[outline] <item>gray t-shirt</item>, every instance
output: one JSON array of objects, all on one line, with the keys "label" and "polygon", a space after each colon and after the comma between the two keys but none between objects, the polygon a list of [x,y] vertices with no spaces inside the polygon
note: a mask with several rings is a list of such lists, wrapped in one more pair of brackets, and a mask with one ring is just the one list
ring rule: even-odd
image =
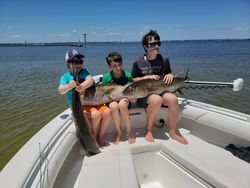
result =
[{"label": "gray t-shirt", "polygon": [[156,58],[157,59],[151,60],[146,60],[145,61],[144,56],[138,58],[133,64],[132,72],[131,73],[133,77],[134,78],[138,77],[142,77],[146,75],[164,75],[168,74],[172,72],[170,65],[169,59],[167,58],[163,58],[159,53]]}]

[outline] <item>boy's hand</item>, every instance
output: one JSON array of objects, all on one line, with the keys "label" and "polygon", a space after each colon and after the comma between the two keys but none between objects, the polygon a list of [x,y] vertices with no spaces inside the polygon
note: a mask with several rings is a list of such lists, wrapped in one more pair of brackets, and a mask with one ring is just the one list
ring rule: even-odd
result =
[{"label": "boy's hand", "polygon": [[171,84],[173,80],[174,77],[173,74],[170,73],[170,74],[165,75],[163,79],[163,81],[167,84]]},{"label": "boy's hand", "polygon": [[71,80],[68,84],[68,88],[71,89],[75,88],[77,86],[77,82],[75,80]]},{"label": "boy's hand", "polygon": [[160,78],[160,76],[158,75],[148,75],[143,77],[146,79],[148,79],[159,80]]},{"label": "boy's hand", "polygon": [[84,91],[85,88],[80,84],[78,85],[77,85],[75,89],[76,91],[80,92]]}]

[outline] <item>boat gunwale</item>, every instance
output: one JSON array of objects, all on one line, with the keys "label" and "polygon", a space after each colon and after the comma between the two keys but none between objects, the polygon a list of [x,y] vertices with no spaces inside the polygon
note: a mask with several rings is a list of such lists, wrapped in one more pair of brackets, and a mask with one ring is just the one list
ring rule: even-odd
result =
[{"label": "boat gunwale", "polygon": [[[30,187],[35,180],[39,176],[39,168],[43,165],[46,160],[48,155],[50,155],[49,151],[52,151],[57,144],[61,137],[71,128],[73,121],[71,114],[71,109],[67,109],[61,113],[54,118],[49,122],[41,129],[26,143],[22,147],[12,158],[6,165],[1,172],[0,180],[5,179],[3,178],[14,176],[18,176],[18,182],[9,180],[10,186],[17,187]],[[29,165],[24,165],[25,162],[28,162]],[[41,160],[41,154],[44,155]],[[0,181],[1,186],[2,181]]]}]

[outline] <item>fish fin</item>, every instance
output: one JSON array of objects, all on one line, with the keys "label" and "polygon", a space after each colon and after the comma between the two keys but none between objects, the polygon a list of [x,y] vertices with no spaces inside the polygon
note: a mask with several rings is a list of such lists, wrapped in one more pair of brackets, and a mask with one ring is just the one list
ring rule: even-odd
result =
[{"label": "fish fin", "polygon": [[[186,81],[188,78],[189,67],[188,67],[186,72],[185,79]],[[175,75],[174,76],[174,77],[178,77],[180,75],[184,73],[184,71],[182,71],[180,72]]]},{"label": "fish fin", "polygon": [[189,80],[188,79],[189,68],[188,66],[186,73],[185,80]]},{"label": "fish fin", "polygon": [[178,77],[180,75],[184,73],[184,71],[182,71],[180,72],[175,75],[174,76],[174,77]]}]

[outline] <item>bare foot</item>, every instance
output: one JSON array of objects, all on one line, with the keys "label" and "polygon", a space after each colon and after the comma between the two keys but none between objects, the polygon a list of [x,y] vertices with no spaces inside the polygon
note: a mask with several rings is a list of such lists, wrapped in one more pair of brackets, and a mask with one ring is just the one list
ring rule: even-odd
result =
[{"label": "bare foot", "polygon": [[154,138],[152,132],[151,131],[147,131],[145,135],[145,139],[149,142],[154,142]]},{"label": "bare foot", "polygon": [[117,132],[115,137],[113,138],[112,143],[116,145],[117,144],[119,143],[119,139],[120,139],[122,133],[121,132]]},{"label": "bare foot", "polygon": [[132,132],[130,132],[126,135],[128,136],[128,140],[129,144],[131,144],[135,143],[136,140]]},{"label": "bare foot", "polygon": [[97,140],[99,146],[102,147],[106,145],[106,143],[104,139],[105,138],[99,137]]},{"label": "bare foot", "polygon": [[183,144],[187,145],[188,143],[187,139],[181,136],[174,134],[171,135],[170,133],[170,137],[178,142],[182,143]]}]

